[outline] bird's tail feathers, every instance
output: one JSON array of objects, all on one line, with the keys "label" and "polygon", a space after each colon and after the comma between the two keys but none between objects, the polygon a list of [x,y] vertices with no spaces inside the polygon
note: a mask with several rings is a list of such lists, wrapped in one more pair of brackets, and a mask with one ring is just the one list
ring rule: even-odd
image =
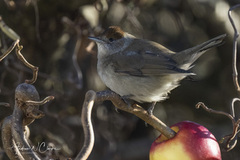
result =
[{"label": "bird's tail feathers", "polygon": [[183,69],[187,70],[191,68],[193,63],[204,53],[209,49],[213,47],[216,47],[223,44],[224,42],[223,40],[226,36],[226,34],[225,34],[218,36],[203,43],[196,46],[183,51],[179,52],[175,54],[174,54],[172,58],[178,63],[181,69]]}]

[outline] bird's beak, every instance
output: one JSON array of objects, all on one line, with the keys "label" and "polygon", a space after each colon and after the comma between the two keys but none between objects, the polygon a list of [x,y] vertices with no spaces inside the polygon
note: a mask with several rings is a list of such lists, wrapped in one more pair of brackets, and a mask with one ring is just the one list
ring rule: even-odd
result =
[{"label": "bird's beak", "polygon": [[95,41],[97,43],[103,43],[103,40],[97,37],[93,37],[89,36],[88,39]]}]

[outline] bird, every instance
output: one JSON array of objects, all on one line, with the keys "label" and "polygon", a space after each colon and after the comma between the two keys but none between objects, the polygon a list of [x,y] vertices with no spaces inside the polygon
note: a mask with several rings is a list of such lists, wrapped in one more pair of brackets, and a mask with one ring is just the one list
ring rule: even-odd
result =
[{"label": "bird", "polygon": [[179,52],[175,52],[158,43],[144,39],[138,38],[124,31],[118,26],[111,26],[98,36],[94,37],[89,37],[89,39],[96,42],[98,51],[97,56],[97,71],[104,84],[111,90],[121,96],[125,100],[127,99],[132,100],[138,103],[150,103],[151,105],[148,110],[148,113],[152,116],[155,104],[167,99],[169,92],[179,86],[181,80],[188,76],[194,75],[196,74],[189,70],[193,67],[193,63],[206,51],[211,48],[222,44],[226,34],[223,34],[193,47]]}]

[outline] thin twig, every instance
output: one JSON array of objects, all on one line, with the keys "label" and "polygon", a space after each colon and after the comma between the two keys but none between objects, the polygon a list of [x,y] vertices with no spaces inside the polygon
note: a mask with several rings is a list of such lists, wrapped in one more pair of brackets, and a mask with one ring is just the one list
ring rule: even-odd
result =
[{"label": "thin twig", "polygon": [[54,96],[49,96],[47,97],[41,101],[30,101],[32,100],[25,101],[25,104],[28,105],[42,105],[54,99]]},{"label": "thin twig", "polygon": [[33,78],[30,80],[25,80],[26,83],[31,84],[32,84],[36,81],[38,73],[38,67],[34,66],[28,62],[27,61],[21,53],[20,51],[23,49],[23,46],[19,45],[19,44],[18,42],[16,49],[16,54],[19,60],[21,60],[24,64],[25,65],[33,71]]},{"label": "thin twig", "polygon": [[[237,134],[240,132],[239,127],[240,123],[240,119],[235,115],[235,102],[240,101],[240,99],[238,98],[233,98],[230,108],[230,112],[231,114],[225,112],[219,111],[214,110],[207,107],[204,103],[200,102],[196,105],[196,108],[200,108],[201,107],[208,112],[218,114],[224,115],[228,117],[232,122],[233,132],[229,135],[224,136],[220,141],[220,143],[223,143],[226,139],[226,144],[224,149],[225,151],[229,151],[235,147],[237,143]],[[237,38],[239,37],[239,33],[234,22],[232,18],[232,10],[236,9],[236,8],[240,7],[240,4],[239,4],[232,7],[228,10],[228,17],[230,22],[232,26],[234,31],[233,46],[232,65],[233,74],[232,76],[234,85],[236,89],[240,96],[240,88],[238,80],[237,60]]]},{"label": "thin twig", "polygon": [[[240,101],[240,99],[238,98],[234,98],[232,101],[230,109],[231,115],[236,118],[235,113],[235,102]],[[235,120],[236,120],[236,119],[235,118]]]},{"label": "thin twig", "polygon": [[[22,50],[23,46],[20,46],[19,44],[20,38],[12,29],[8,27],[2,19],[1,15],[0,18],[0,28],[7,36],[13,40],[15,41],[13,43],[6,52],[1,56],[0,57],[0,61],[2,61],[15,47],[16,49],[16,54],[19,60],[21,60],[26,66],[32,70],[33,74],[33,78],[30,80],[25,80],[26,83],[32,84],[36,81],[38,73],[38,67],[34,66],[28,62],[26,60],[23,55],[22,55],[20,51]],[[34,0],[33,4],[37,3]]]},{"label": "thin twig", "polygon": [[233,116],[228,113],[221,111],[214,110],[210,108],[209,108],[202,102],[200,102],[196,104],[196,108],[199,109],[201,107],[206,111],[210,113],[218,114],[226,116],[233,121],[231,122],[234,123],[234,119]]},{"label": "thin twig", "polygon": [[0,56],[0,63],[9,53],[13,52],[12,51],[16,46],[19,42],[19,39],[13,42],[13,43],[8,49],[5,53],[2,53],[4,54]]},{"label": "thin twig", "polygon": [[37,0],[32,0],[31,2],[34,8],[35,14],[35,24],[36,36],[39,42],[41,42],[40,32],[39,27],[39,11],[38,7]]},{"label": "thin twig", "polygon": [[[239,121],[237,122],[235,122],[233,126],[233,131],[229,138],[227,140],[226,145],[225,149],[226,147],[226,151],[229,151],[235,147],[237,143],[237,138],[239,137],[237,137],[239,126]],[[234,139],[234,143],[233,144],[229,144],[233,141]]]},{"label": "thin twig", "polygon": [[237,39],[239,36],[239,34],[234,22],[231,15],[232,12],[231,11],[239,7],[240,7],[240,4],[236,5],[230,8],[228,12],[228,16],[231,24],[234,30],[233,48],[233,58],[232,62],[233,76],[233,82],[235,86],[237,91],[240,92],[240,89],[238,79],[237,63]]},{"label": "thin twig", "polygon": [[[6,52],[2,55],[0,57],[0,63],[15,47],[16,49],[16,54],[19,60],[21,60],[24,64],[25,65],[32,70],[33,74],[33,78],[30,80],[25,80],[25,82],[29,84],[33,84],[36,81],[38,73],[38,67],[34,66],[28,62],[27,61],[21,53],[21,51],[23,47],[24,46],[19,45],[20,38],[19,38],[17,39],[16,39]],[[8,27],[7,26],[7,30],[5,24],[2,20],[0,15],[0,28],[2,29],[6,29],[6,35],[7,33],[11,36],[12,31],[11,33],[10,31],[12,30]],[[13,34],[12,36],[17,36]],[[8,30],[9,32],[7,32]]]},{"label": "thin twig", "polygon": [[[225,136],[218,142],[220,143],[224,143],[224,140],[226,140],[225,148],[222,150],[226,151],[230,151],[231,150],[236,146],[237,142],[237,136],[236,136],[239,132],[238,128],[239,129],[240,120],[239,118],[236,122],[235,119],[236,119],[235,116],[225,112],[213,110],[213,109],[207,107],[204,103],[200,102],[197,105],[196,103],[196,108],[199,109],[201,107],[206,111],[210,113],[218,114],[223,115],[229,118],[232,122],[233,130],[232,134]],[[237,100],[235,98],[232,103],[233,106],[235,104],[233,103]],[[232,107],[233,112],[231,113],[234,113],[234,108]]]},{"label": "thin twig", "polygon": [[81,38],[82,34],[80,26],[77,25],[71,20],[67,17],[63,17],[62,20],[62,22],[66,24],[75,30],[77,34],[75,35],[77,35],[77,39],[74,49],[72,57],[72,60],[74,68],[75,69],[77,73],[78,82],[77,86],[79,90],[80,89],[83,87],[83,81],[82,72],[77,60],[78,54],[78,52],[81,47],[81,42],[82,42]]},{"label": "thin twig", "polygon": [[10,107],[10,104],[9,103],[1,102],[0,101],[0,106]]},{"label": "thin twig", "polygon": [[20,40],[20,36],[16,33],[10,28],[6,25],[1,16],[0,17],[0,29],[10,38],[15,41],[18,40]]},{"label": "thin twig", "polygon": [[80,49],[81,45],[81,40],[79,32],[77,35],[78,35],[74,50],[72,57],[73,65],[77,73],[78,81],[79,81],[77,87],[78,85],[79,90],[80,89],[83,87],[82,80],[83,82],[82,72],[78,64],[77,58],[79,49]]}]

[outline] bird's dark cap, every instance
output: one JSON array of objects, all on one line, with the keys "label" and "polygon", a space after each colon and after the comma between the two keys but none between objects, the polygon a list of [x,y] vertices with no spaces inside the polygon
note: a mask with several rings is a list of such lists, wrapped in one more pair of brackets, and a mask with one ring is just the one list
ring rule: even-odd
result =
[{"label": "bird's dark cap", "polygon": [[124,37],[124,31],[118,26],[111,26],[101,34],[103,35],[101,36],[106,36],[106,38],[120,39]]}]

